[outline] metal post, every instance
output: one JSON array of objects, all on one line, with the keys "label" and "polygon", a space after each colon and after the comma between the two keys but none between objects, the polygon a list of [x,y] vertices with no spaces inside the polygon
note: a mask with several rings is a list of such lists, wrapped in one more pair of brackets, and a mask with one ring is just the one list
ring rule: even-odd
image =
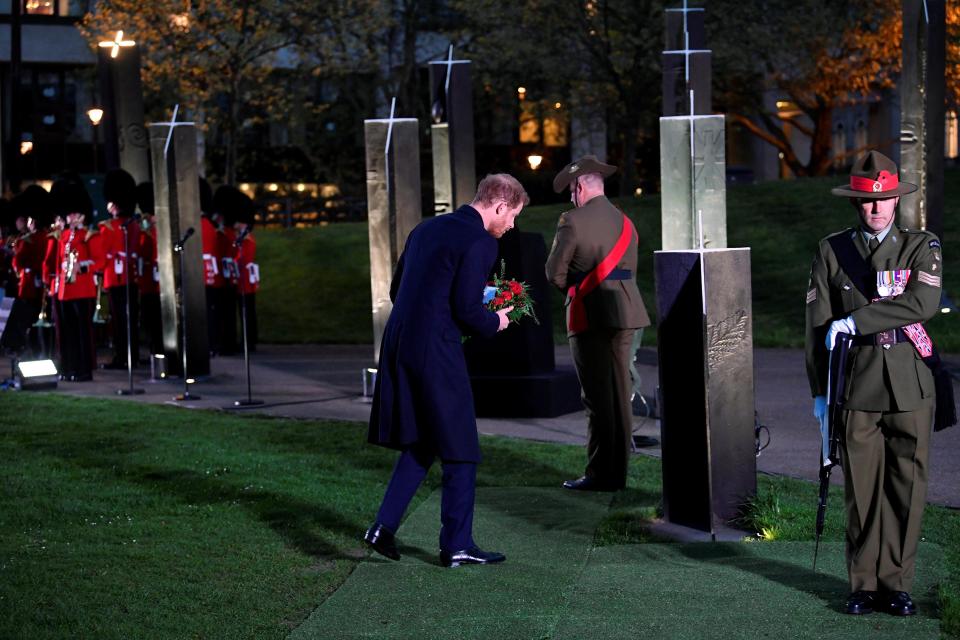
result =
[{"label": "metal post", "polygon": [[250,362],[248,339],[248,330],[247,313],[246,296],[240,293],[244,357],[246,370],[247,396],[247,400],[238,400],[234,402],[234,406],[240,407],[262,405],[264,401],[252,398]]},{"label": "metal post", "polygon": [[[175,397],[174,400],[179,401],[198,400],[201,396],[192,394],[189,391],[188,363],[187,352],[188,340],[187,323],[181,320],[182,333],[181,331],[182,369],[184,388],[183,393]],[[183,238],[174,246],[174,250],[179,256],[180,277],[179,302],[181,318],[186,318],[186,302],[184,292],[185,287],[184,284],[186,272],[184,266],[184,244],[193,232],[192,226]]]},{"label": "metal post", "polygon": [[127,352],[128,376],[128,388],[116,390],[118,395],[136,395],[143,394],[145,390],[134,387],[132,370],[133,366],[132,339],[131,300],[131,289],[130,285],[131,275],[129,268],[129,257],[130,253],[128,227],[136,218],[131,216],[127,221],[122,224],[122,228],[124,237],[124,258],[125,288],[126,298],[125,302],[126,316],[126,330]]}]

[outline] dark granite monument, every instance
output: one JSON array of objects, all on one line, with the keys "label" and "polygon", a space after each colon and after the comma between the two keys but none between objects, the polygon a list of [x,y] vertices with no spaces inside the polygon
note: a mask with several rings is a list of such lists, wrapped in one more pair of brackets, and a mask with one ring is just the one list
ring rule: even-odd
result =
[{"label": "dark granite monument", "polygon": [[473,200],[477,184],[475,163],[471,64],[469,60],[453,60],[452,44],[447,60],[429,62],[431,101],[431,142],[434,182],[434,213],[439,214],[451,212],[460,206]]},{"label": "dark granite monument", "polygon": [[[750,250],[726,249],[724,131],[724,115],[712,115],[709,100],[709,52],[696,73],[690,66],[702,50],[703,11],[686,7],[667,11],[667,50],[665,54],[664,107],[681,110],[661,119],[663,250],[654,253],[658,323],[659,409],[661,430],[664,513],[668,522],[715,534],[717,527],[736,515],[744,502],[756,494]],[[685,111],[677,98],[682,89],[689,96]],[[682,77],[675,63],[683,56],[685,66]],[[683,42],[684,50],[669,49]]]},{"label": "dark granite monument", "polygon": [[904,0],[902,15],[903,29],[902,52],[902,70],[899,88],[901,104],[900,168],[902,180],[918,185],[918,191],[901,197],[899,225],[911,229],[928,229],[942,238],[943,228],[944,184],[945,71],[945,2],[927,2],[923,0]]},{"label": "dark granite monument", "polygon": [[495,267],[498,274],[503,260],[506,276],[528,284],[539,324],[527,317],[491,338],[471,337],[464,346],[477,415],[487,417],[552,417],[582,410],[579,381],[572,367],[557,368],[555,364],[550,285],[545,275],[546,247],[542,234],[523,232],[516,228],[505,234],[498,242],[499,251]]},{"label": "dark granite monument", "polygon": [[[200,234],[201,225],[196,142],[198,133],[191,122],[150,123],[149,130],[153,164],[154,201],[161,297],[161,308],[165,369],[167,375],[181,375],[183,366],[182,336],[187,333],[187,372],[190,377],[210,374],[202,250]],[[183,272],[175,247],[188,233],[192,228],[194,237],[183,244]],[[179,304],[181,294],[183,305]]]},{"label": "dark granite monument", "polygon": [[366,171],[372,304],[374,339],[374,362],[378,361],[382,335],[392,307],[389,292],[394,269],[410,232],[421,220],[421,191],[418,120],[414,118],[395,118],[393,106],[388,119],[365,119]]},{"label": "dark granite monument", "polygon": [[124,39],[123,32],[119,31],[112,41],[103,41],[98,48],[98,75],[104,114],[100,125],[105,133],[105,148],[107,168],[121,167],[130,173],[138,184],[150,180],[150,151],[145,123],[139,47],[131,40]]}]

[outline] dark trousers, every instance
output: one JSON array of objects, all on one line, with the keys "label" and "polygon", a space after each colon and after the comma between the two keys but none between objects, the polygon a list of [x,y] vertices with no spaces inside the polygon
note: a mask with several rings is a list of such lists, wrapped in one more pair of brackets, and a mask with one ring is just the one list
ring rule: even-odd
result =
[{"label": "dark trousers", "polygon": [[[120,285],[109,288],[112,329],[113,354],[112,363],[117,364],[127,364],[127,285]],[[139,309],[138,292],[136,286],[130,286],[130,320],[132,355],[133,365],[137,365],[139,358]]]},{"label": "dark trousers", "polygon": [[[474,546],[472,535],[473,514],[475,497],[476,463],[442,461],[441,529],[438,543],[442,551],[456,552]],[[435,456],[433,452],[416,444],[400,453],[377,516],[377,521],[395,533],[409,504],[433,463]]]},{"label": "dark trousers", "polygon": [[616,488],[623,488],[626,483],[632,433],[631,381],[629,371],[631,360],[631,347],[635,329],[593,329],[573,336],[569,339],[582,392],[581,396],[588,420],[588,434],[586,476]]},{"label": "dark trousers", "polygon": [[218,315],[220,323],[220,354],[231,355],[237,353],[237,320],[238,298],[236,288],[230,284],[219,288],[218,307],[219,311]]},{"label": "dark trousers", "polygon": [[160,293],[143,293],[140,297],[140,325],[147,337],[149,350],[151,354],[164,354],[163,343]]},{"label": "dark trousers", "polygon": [[38,319],[40,308],[40,298],[16,298],[13,302],[7,322],[0,339],[0,346],[8,350],[16,352],[22,351],[27,345],[28,332],[33,323]]},{"label": "dark trousers", "polygon": [[75,299],[62,301],[60,307],[62,314],[60,325],[60,331],[62,358],[61,369],[63,374],[68,375],[87,376],[91,374],[95,358],[93,346],[92,325],[93,299]]},{"label": "dark trousers", "polygon": [[240,307],[241,327],[243,331],[243,324],[244,312],[246,315],[246,327],[248,346],[251,351],[255,350],[258,340],[258,328],[256,308],[256,294],[247,294],[239,296]]}]

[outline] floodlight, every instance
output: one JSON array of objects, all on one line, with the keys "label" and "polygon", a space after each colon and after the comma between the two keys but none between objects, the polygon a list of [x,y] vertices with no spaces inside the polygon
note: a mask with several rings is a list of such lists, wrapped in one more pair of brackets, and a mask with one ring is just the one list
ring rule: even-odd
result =
[{"label": "floodlight", "polygon": [[54,362],[49,359],[30,361],[19,361],[16,366],[14,381],[16,388],[23,390],[56,389],[59,377],[59,373]]}]

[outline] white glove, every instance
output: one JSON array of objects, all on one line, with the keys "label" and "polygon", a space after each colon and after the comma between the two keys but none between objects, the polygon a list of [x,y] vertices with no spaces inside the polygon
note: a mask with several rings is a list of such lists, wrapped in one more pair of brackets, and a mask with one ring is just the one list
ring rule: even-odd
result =
[{"label": "white glove", "polygon": [[854,335],[858,332],[852,316],[846,316],[848,317],[832,322],[826,334],[826,346],[828,350],[834,349],[837,333],[844,333]]},{"label": "white glove", "polygon": [[814,398],[814,416],[819,422],[821,441],[822,463],[827,461],[829,454],[829,432],[828,427],[827,404],[826,397],[821,395]]}]

